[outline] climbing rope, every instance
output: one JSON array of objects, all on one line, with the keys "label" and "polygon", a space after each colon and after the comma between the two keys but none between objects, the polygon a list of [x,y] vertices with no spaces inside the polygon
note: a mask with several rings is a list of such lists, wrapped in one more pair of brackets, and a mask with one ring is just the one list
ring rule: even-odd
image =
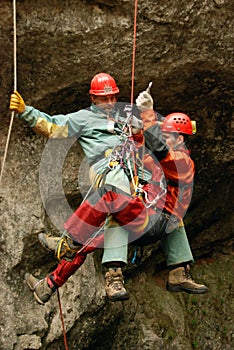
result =
[{"label": "climbing rope", "polygon": [[64,340],[65,350],[69,350],[68,347],[66,335],[65,325],[62,311],[62,308],[60,296],[59,289],[57,289],[57,294],[59,306],[60,314],[60,316],[62,324],[63,334]]},{"label": "climbing rope", "polygon": [[[133,139],[132,131],[132,127],[131,123],[133,115],[132,111],[133,109],[134,91],[135,69],[136,44],[137,22],[137,16],[138,0],[135,0],[134,13],[134,29],[133,38],[132,61],[132,66],[131,99],[131,105],[126,105],[125,109],[127,117],[122,129],[122,138],[126,140],[122,144],[122,150],[123,151],[119,152],[120,145],[114,148],[109,158],[110,161],[109,164],[121,164],[124,168],[124,160],[126,156],[128,168],[130,172],[132,183],[136,194],[138,190],[138,177],[136,163],[136,151],[135,143]],[[132,157],[134,174],[133,173],[131,167],[130,156]]]},{"label": "climbing rope", "polygon": [[138,0],[135,0],[134,17],[134,27],[133,44],[132,61],[132,78],[131,95],[131,105],[133,105],[134,93],[134,87],[135,69],[135,64],[136,48],[136,44],[137,20],[137,16]]},{"label": "climbing rope", "polygon": [[[138,0],[135,0],[134,11],[134,26],[133,41],[132,60],[132,76],[131,95],[131,106],[133,109],[134,91],[135,69],[136,46],[137,23],[137,14],[138,4]],[[137,193],[138,181],[138,176],[136,166],[136,158],[135,160],[136,155],[135,151],[135,147],[133,147],[133,143],[132,142],[131,153],[134,163],[134,177],[131,173],[132,181],[133,185],[135,189],[135,193]],[[132,134],[131,123],[129,128],[130,134],[130,139],[132,139]]]},{"label": "climbing rope", "polygon": [[[13,51],[14,51],[13,55],[14,65],[14,90],[17,90],[17,50],[16,27],[16,0],[13,0],[13,26],[14,38],[13,43],[14,41],[14,47]],[[1,184],[3,173],[4,168],[7,155],[7,154],[9,143],[12,127],[15,114],[14,110],[13,112],[12,110],[11,116],[10,123],[8,131],[7,139],[5,147],[4,155],[3,157],[1,170],[0,177],[0,184]]]}]

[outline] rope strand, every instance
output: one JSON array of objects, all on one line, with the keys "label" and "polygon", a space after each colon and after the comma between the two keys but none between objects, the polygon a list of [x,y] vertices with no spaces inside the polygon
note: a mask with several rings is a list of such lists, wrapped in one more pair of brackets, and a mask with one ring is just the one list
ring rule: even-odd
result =
[{"label": "rope strand", "polygon": [[134,29],[133,44],[132,61],[132,78],[131,95],[131,105],[133,105],[134,93],[134,85],[135,69],[135,65],[136,47],[136,36],[137,18],[137,14],[138,0],[135,0],[134,18]]},{"label": "rope strand", "polygon": [[[16,28],[16,0],[13,0],[13,21],[14,41],[14,50],[13,48],[14,54],[13,53],[14,58],[14,90],[17,90],[17,47]],[[6,160],[7,154],[10,138],[15,113],[16,112],[12,111],[11,116],[6,143],[5,148],[2,164],[0,176],[0,184],[1,184],[3,173],[4,168]]]},{"label": "rope strand", "polygon": [[16,24],[16,0],[13,0],[13,21],[14,35],[14,39],[13,48],[14,54],[13,58],[14,64],[14,90],[17,90],[17,41]]},{"label": "rope strand", "polygon": [[60,314],[61,321],[62,323],[62,327],[64,340],[65,350],[69,350],[68,347],[66,335],[66,333],[64,321],[62,310],[62,308],[60,296],[59,290],[57,288],[57,294],[59,306]]}]

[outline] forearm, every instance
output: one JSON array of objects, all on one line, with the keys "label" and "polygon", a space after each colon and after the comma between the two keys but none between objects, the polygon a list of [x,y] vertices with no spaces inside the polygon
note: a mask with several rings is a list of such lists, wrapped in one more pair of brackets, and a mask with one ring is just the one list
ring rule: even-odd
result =
[{"label": "forearm", "polygon": [[30,127],[32,127],[35,132],[44,136],[48,138],[61,138],[68,137],[68,126],[66,122],[66,117],[62,115],[60,115],[53,117],[36,109],[35,108],[27,105],[25,111],[21,114],[18,115],[19,118],[24,120]]},{"label": "forearm", "polygon": [[145,143],[146,146],[159,161],[166,157],[169,151],[164,139],[163,139],[161,131],[159,124],[155,124],[148,128],[144,131]]},{"label": "forearm", "polygon": [[37,110],[35,109],[31,106],[26,106],[26,107],[25,111],[21,114],[18,114],[18,118],[24,120],[30,127],[34,127],[36,124],[38,116]]}]

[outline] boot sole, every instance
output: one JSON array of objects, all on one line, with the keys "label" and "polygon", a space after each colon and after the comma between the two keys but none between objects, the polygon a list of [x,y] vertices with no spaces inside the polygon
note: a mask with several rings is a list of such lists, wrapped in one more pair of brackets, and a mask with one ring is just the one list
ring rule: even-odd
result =
[{"label": "boot sole", "polygon": [[118,301],[122,301],[127,300],[129,299],[129,295],[127,292],[127,294],[115,296],[109,297],[107,295],[107,298],[108,300],[113,302]]},{"label": "boot sole", "polygon": [[38,304],[43,305],[45,304],[38,296],[35,291],[34,288],[35,287],[31,285],[28,279],[29,279],[30,274],[28,273],[26,273],[24,278],[26,283],[29,288],[33,293],[34,297],[36,300]]},{"label": "boot sole", "polygon": [[190,294],[203,294],[207,292],[208,290],[207,288],[199,289],[191,289],[183,287],[179,285],[172,285],[167,283],[166,288],[168,291],[173,292],[181,292],[183,291]]}]

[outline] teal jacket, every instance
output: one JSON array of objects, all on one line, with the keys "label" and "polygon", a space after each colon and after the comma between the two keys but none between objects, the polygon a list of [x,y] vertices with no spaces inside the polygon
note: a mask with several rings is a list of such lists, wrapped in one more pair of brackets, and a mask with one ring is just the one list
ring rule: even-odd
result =
[{"label": "teal jacket", "polygon": [[[33,128],[35,132],[49,138],[64,138],[76,136],[90,165],[92,165],[102,160],[100,164],[103,169],[108,166],[108,159],[103,160],[107,154],[109,154],[112,149],[122,142],[122,130],[123,126],[126,121],[126,117],[121,116],[117,111],[110,117],[100,109],[93,104],[87,109],[83,109],[79,111],[65,115],[59,115],[51,116],[38,110],[31,106],[26,106],[25,112],[17,116],[27,122],[29,126]],[[133,116],[133,123],[140,129],[143,127],[142,122]],[[150,178],[150,174],[147,172],[144,177]]]}]

